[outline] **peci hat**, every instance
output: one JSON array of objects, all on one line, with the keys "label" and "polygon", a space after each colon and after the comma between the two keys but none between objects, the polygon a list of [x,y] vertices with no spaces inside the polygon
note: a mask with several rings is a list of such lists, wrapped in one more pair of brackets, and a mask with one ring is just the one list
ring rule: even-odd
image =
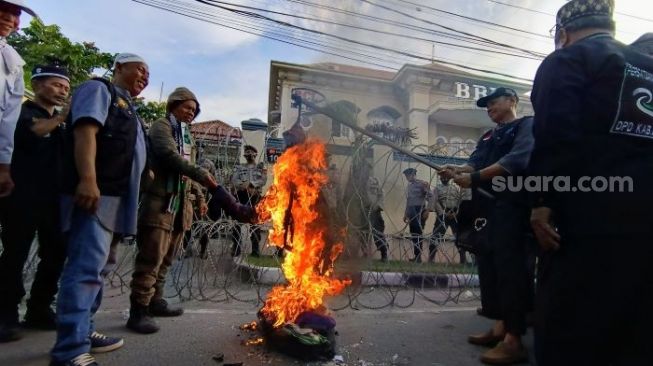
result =
[{"label": "peci hat", "polygon": [[510,88],[502,87],[498,87],[500,88],[495,89],[493,93],[481,98],[476,102],[477,106],[483,108],[487,107],[488,102],[499,97],[504,96],[511,96],[516,98],[517,102],[519,101],[519,97],[516,91]]},{"label": "peci hat", "polygon": [[38,15],[30,8],[25,5],[25,1],[21,0],[1,0],[0,3],[8,3],[14,5],[18,7],[22,10],[34,17],[38,18]]},{"label": "peci hat", "polygon": [[67,69],[57,64],[51,64],[49,65],[38,65],[33,68],[32,73],[30,80],[33,80],[37,78],[48,77],[58,77],[64,79],[69,82],[70,82],[69,74]]},{"label": "peci hat", "polygon": [[404,176],[405,175],[413,175],[417,173],[417,170],[414,168],[408,168],[403,171]]},{"label": "peci hat", "polygon": [[111,68],[115,69],[117,64],[122,64],[134,62],[139,62],[143,63],[147,65],[147,62],[141,57],[135,54],[131,53],[121,53],[116,56],[114,60],[113,67]]},{"label": "peci hat", "polygon": [[611,19],[614,9],[614,0],[571,0],[560,8],[556,15],[556,24],[561,27],[564,27],[581,18],[592,16],[602,16]]}]

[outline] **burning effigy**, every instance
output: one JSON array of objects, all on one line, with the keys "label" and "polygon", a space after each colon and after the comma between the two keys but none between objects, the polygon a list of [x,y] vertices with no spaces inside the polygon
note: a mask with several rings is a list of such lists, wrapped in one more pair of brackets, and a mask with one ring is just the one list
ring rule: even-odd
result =
[{"label": "burning effigy", "polygon": [[257,206],[256,210],[260,220],[269,220],[272,224],[268,242],[284,249],[284,258],[281,267],[287,283],[273,288],[268,294],[263,307],[259,311],[259,328],[268,345],[282,352],[301,359],[331,359],[335,351],[335,319],[330,316],[324,303],[325,297],[339,294],[352,281],[346,278],[340,279],[335,276],[334,263],[343,251],[345,231],[330,214],[323,190],[329,182],[327,170],[326,146],[322,141],[315,139],[306,139],[302,136],[296,140],[297,144],[287,149],[275,164],[273,182],[267,194]]}]

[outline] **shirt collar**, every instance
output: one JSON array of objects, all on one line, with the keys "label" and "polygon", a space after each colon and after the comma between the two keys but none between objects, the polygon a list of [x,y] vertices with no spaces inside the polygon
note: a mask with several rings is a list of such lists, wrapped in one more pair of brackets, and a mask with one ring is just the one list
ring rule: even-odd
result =
[{"label": "shirt collar", "polygon": [[44,114],[50,117],[56,116],[58,113],[56,109],[55,109],[53,114],[51,114],[44,108],[33,101],[32,100],[28,100],[24,102],[24,105],[26,105],[31,108],[36,109],[40,111]]}]

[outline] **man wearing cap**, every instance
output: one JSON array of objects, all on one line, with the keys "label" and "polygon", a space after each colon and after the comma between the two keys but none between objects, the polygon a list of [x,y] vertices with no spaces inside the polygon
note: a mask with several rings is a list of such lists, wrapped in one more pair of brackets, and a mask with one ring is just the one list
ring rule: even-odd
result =
[{"label": "man wearing cap", "polygon": [[[536,74],[531,98],[536,114],[534,125],[535,146],[530,166],[532,176],[568,176],[573,188],[537,192],[532,198],[531,224],[544,254],[539,261],[536,309],[536,357],[539,365],[650,365],[653,358],[653,348],[650,343],[653,326],[653,274],[651,270],[653,226],[653,98],[653,58],[613,39],[615,24],[612,18],[615,3],[611,0],[572,0],[561,7],[556,16],[555,35],[556,50],[543,61]],[[625,182],[603,189],[599,181],[620,176]],[[628,258],[619,257],[624,252]]]},{"label": "man wearing cap", "polygon": [[62,274],[57,305],[57,341],[51,353],[52,359],[51,365],[97,365],[89,352],[108,352],[123,346],[123,339],[107,337],[95,331],[92,317],[99,307],[102,299],[103,278],[101,274],[109,254],[111,241],[114,236],[132,236],[136,234],[137,211],[141,177],[145,169],[147,156],[144,126],[137,114],[132,99],[140,94],[149,82],[149,69],[142,57],[129,53],[123,53],[116,56],[113,69],[113,80],[94,79],[81,84],[74,93],[68,118],[64,148],[61,209],[62,230],[67,238],[67,259]]},{"label": "man wearing cap", "polygon": [[152,123],[149,132],[152,168],[154,172],[154,180],[145,192],[139,217],[137,242],[138,248],[131,285],[130,306],[130,315],[126,325],[130,329],[136,332],[146,334],[157,332],[160,328],[151,316],[168,317],[183,315],[183,309],[171,307],[163,297],[166,274],[180,248],[184,232],[190,229],[193,219],[192,199],[194,195],[201,216],[205,215],[208,209],[201,190],[197,188],[197,182],[208,188],[214,201],[222,204],[225,211],[240,220],[250,219],[252,211],[246,211],[250,216],[244,215],[244,208],[236,204],[230,194],[218,185],[213,174],[195,164],[195,147],[190,131],[190,126],[200,111],[200,106],[194,94],[186,87],[178,87],[170,95],[166,104],[167,116]]},{"label": "man wearing cap", "polygon": [[[263,188],[267,181],[267,170],[262,162],[256,164],[256,159],[258,152],[254,146],[250,145],[245,145],[242,152],[247,163],[234,166],[234,172],[232,176],[231,182],[235,190],[235,195],[240,203],[254,207],[260,201]],[[241,254],[242,242],[241,225],[235,225],[231,231],[233,244],[231,252],[232,256],[238,256]],[[250,238],[252,249],[251,255],[256,257],[260,256],[260,250],[259,246],[261,238],[260,227],[253,225],[250,228]]]},{"label": "man wearing cap", "polygon": [[531,117],[517,118],[516,108],[519,99],[515,90],[501,86],[491,94],[478,100],[476,106],[487,109],[488,116],[498,126],[482,135],[467,163],[461,166],[448,166],[439,174],[443,177],[453,177],[455,183],[464,188],[473,187],[473,201],[477,209],[476,227],[487,234],[487,239],[479,243],[477,254],[483,314],[496,321],[492,329],[485,333],[469,336],[468,341],[473,344],[494,347],[482,355],[481,361],[493,364],[509,364],[522,362],[528,359],[526,350],[520,339],[526,330],[526,314],[531,305],[533,280],[527,265],[529,256],[533,253],[532,242],[529,238],[527,195],[523,192],[492,191],[494,177],[514,177],[523,175],[528,164],[533,144]]},{"label": "man wearing cap", "polygon": [[57,65],[48,65],[34,67],[31,79],[34,101],[27,100],[22,106],[15,133],[15,145],[10,171],[16,186],[10,196],[3,199],[4,209],[0,215],[3,251],[0,257],[0,342],[18,339],[18,305],[25,294],[22,275],[24,265],[28,257],[33,239],[38,231],[39,254],[40,260],[30,293],[24,325],[32,328],[56,330],[55,315],[51,308],[58,286],[58,282],[65,259],[65,247],[59,224],[59,193],[58,188],[61,132],[67,112],[60,114],[54,109],[66,103],[70,85],[66,69]]},{"label": "man wearing cap", "polygon": [[[413,242],[414,256],[411,261],[418,263],[422,263],[422,239],[423,229],[429,214],[428,206],[432,199],[432,193],[429,184],[422,180],[416,179],[417,170],[413,168],[406,168],[403,172],[408,182],[406,190],[406,207],[403,221],[409,225],[409,230],[411,234],[411,241]],[[434,247],[429,249],[434,251]]]},{"label": "man wearing cap", "polygon": [[23,68],[25,62],[11,45],[7,43],[6,37],[18,29],[22,10],[35,17],[36,13],[26,6],[23,0],[0,0],[0,198],[9,195],[14,185],[10,172],[10,166],[14,144],[14,132],[21,109],[22,98],[24,93]]}]

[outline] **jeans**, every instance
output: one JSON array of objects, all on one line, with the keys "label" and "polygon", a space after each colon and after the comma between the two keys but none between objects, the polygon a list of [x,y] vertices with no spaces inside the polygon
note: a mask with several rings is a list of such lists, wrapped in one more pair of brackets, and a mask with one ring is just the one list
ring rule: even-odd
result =
[{"label": "jeans", "polygon": [[91,215],[76,208],[72,217],[71,227],[68,233],[67,252],[68,256],[61,278],[59,294],[57,302],[57,339],[51,354],[54,361],[67,361],[79,355],[90,351],[90,342],[89,335],[94,331],[92,317],[99,307],[102,299],[103,279],[101,273],[108,259],[113,233],[102,226],[95,215]]}]

